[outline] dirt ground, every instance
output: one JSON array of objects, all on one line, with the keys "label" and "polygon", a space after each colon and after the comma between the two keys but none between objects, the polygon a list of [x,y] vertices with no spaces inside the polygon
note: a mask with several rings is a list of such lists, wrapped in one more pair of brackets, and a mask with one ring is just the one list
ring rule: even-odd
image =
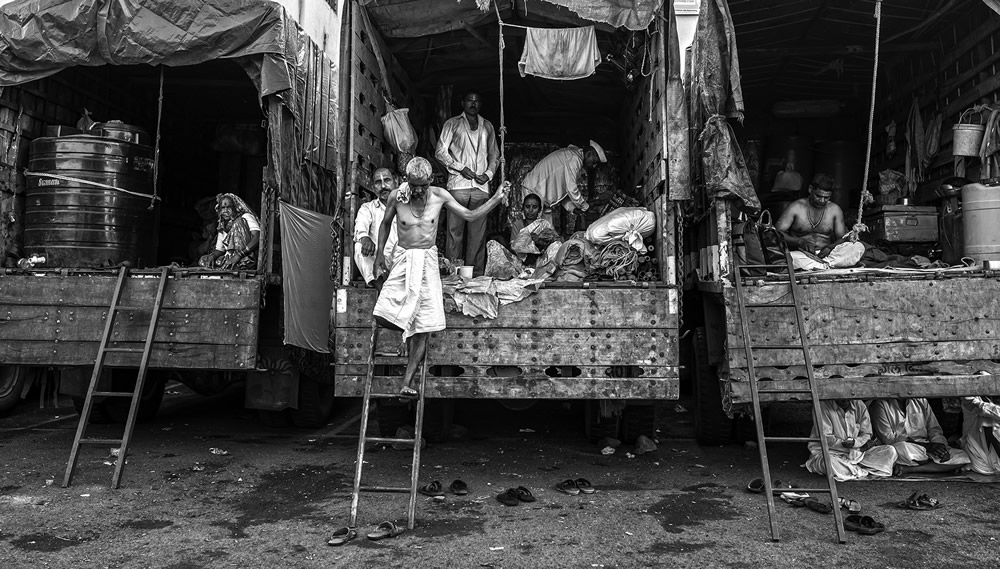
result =
[{"label": "dirt ground", "polygon": [[[370,542],[363,536],[383,519],[405,524],[405,495],[364,494],[360,505],[359,538],[336,549],[325,544],[332,530],[347,523],[356,446],[358,401],[346,399],[329,425],[317,430],[265,427],[243,408],[239,390],[204,399],[172,385],[157,420],[137,427],[121,489],[110,490],[110,448],[85,448],[72,487],[60,488],[76,421],[71,407],[40,409],[28,401],[0,423],[0,566],[4,568],[162,568],[166,569],[312,567],[721,567],[726,568],[791,567],[983,568],[1000,566],[996,485],[944,481],[922,482],[886,481],[841,483],[841,494],[861,502],[865,513],[886,524],[888,531],[871,537],[849,533],[848,544],[836,544],[832,516],[777,503],[783,539],[771,542],[764,497],[744,491],[747,481],[759,475],[758,453],[736,445],[708,449],[678,435],[691,432],[682,413],[662,425],[658,450],[629,459],[629,444],[607,457],[582,436],[582,414],[557,402],[544,402],[526,411],[509,411],[490,401],[459,402],[454,419],[470,431],[464,439],[428,445],[423,453],[422,481],[463,479],[471,488],[468,496],[449,495],[441,502],[419,496],[416,528],[392,539]],[[382,449],[366,454],[366,483],[404,485],[408,479],[410,452]],[[776,478],[807,484],[822,483],[799,467],[806,452],[793,444],[770,448]],[[894,506],[917,489],[941,500],[943,509],[918,512]],[[507,508],[493,498],[505,488],[529,487],[538,501]],[[568,496],[553,489],[562,479],[587,477],[598,490],[593,495]]]}]

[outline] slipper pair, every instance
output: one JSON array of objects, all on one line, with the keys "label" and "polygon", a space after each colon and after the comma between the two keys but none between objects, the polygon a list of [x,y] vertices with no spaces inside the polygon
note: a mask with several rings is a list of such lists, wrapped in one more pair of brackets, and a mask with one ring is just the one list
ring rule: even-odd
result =
[{"label": "slipper pair", "polygon": [[[428,484],[422,486],[418,488],[418,492],[423,495],[431,497],[443,497],[445,494],[442,485],[440,481],[436,480]],[[463,480],[454,480],[449,487],[449,490],[456,495],[468,495],[468,486]]]},{"label": "slipper pair", "polygon": [[570,495],[589,494],[594,494],[596,491],[588,480],[581,478],[576,479],[568,479],[561,482],[554,487],[559,491]]},{"label": "slipper pair", "polygon": [[535,502],[536,500],[530,490],[522,486],[518,486],[520,487],[508,489],[496,496],[496,499],[505,506],[515,506],[522,502]]},{"label": "slipper pair", "polygon": [[885,531],[885,525],[875,521],[871,516],[862,516],[853,514],[845,517],[843,523],[845,530],[854,531],[862,535],[873,535]]},{"label": "slipper pair", "polygon": [[[373,532],[366,534],[369,540],[376,541],[387,538],[395,537],[403,533],[405,530],[390,521],[384,521],[377,526]],[[341,546],[355,539],[358,535],[356,529],[352,527],[344,527],[336,530],[328,541],[328,545],[333,546]]]},{"label": "slipper pair", "polygon": [[824,514],[828,514],[832,512],[832,507],[828,504],[824,503],[813,497],[806,495],[803,497],[792,499],[785,499],[785,494],[793,494],[791,493],[783,493],[782,498],[794,507],[806,507],[813,511]]},{"label": "slipper pair", "polygon": [[905,501],[897,504],[901,508],[913,510],[927,510],[940,508],[942,505],[937,499],[929,497],[927,494],[921,494],[918,492],[913,492]]},{"label": "slipper pair", "polygon": [[849,514],[859,514],[862,509],[861,505],[855,500],[842,497],[839,497],[839,503],[841,508],[847,510]]}]

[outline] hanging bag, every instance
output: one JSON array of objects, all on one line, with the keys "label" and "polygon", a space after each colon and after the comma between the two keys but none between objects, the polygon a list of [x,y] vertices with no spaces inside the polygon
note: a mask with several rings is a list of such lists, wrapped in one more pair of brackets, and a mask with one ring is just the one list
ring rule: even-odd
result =
[{"label": "hanging bag", "polygon": [[772,223],[769,211],[765,210],[757,219],[750,218],[733,224],[732,238],[737,264],[740,268],[740,275],[746,277],[762,277],[766,275],[767,270],[763,268],[744,268],[745,265],[785,265],[784,246],[784,239]]}]

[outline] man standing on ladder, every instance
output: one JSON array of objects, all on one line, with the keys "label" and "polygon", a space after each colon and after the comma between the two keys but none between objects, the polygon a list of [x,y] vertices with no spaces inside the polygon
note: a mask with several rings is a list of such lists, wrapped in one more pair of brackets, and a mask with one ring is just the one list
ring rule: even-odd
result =
[{"label": "man standing on ladder", "polygon": [[435,241],[442,207],[446,207],[451,215],[455,215],[467,221],[475,221],[483,217],[500,204],[507,192],[507,185],[501,186],[491,198],[475,210],[470,210],[458,203],[452,195],[442,188],[431,186],[432,170],[430,163],[424,158],[414,157],[406,167],[407,181],[390,193],[380,231],[376,251],[375,278],[387,272],[384,250],[393,222],[397,223],[398,242],[393,259],[392,266],[375,305],[374,316],[380,325],[392,329],[401,330],[407,345],[408,360],[400,396],[406,398],[416,398],[419,394],[413,386],[418,367],[425,355],[428,333],[445,329],[445,318],[437,252]]},{"label": "man standing on ladder", "polygon": [[[500,154],[493,124],[478,114],[481,104],[480,95],[475,91],[468,91],[462,98],[463,113],[444,122],[434,155],[448,170],[447,190],[459,204],[471,210],[475,210],[488,200],[489,194],[489,185],[498,166]],[[452,262],[463,257],[463,240],[465,241],[464,258],[467,264],[474,266],[476,274],[482,274],[485,269],[485,237],[486,220],[469,221],[451,213],[448,217],[446,245],[446,255]]]}]

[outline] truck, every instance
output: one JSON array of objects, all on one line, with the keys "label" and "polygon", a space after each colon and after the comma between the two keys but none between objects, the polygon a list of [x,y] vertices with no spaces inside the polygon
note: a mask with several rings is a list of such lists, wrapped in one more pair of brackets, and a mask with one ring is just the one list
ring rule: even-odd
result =
[{"label": "truck", "polygon": [[[0,273],[0,392],[9,408],[30,381],[55,382],[80,405],[85,393],[120,271],[129,271],[120,313],[109,337],[111,347],[141,347],[150,318],[159,266],[172,265],[150,359],[151,375],[143,395],[140,417],[156,413],[166,382],[177,379],[201,394],[215,393],[235,382],[247,382],[247,407],[258,408],[264,422],[319,426],[329,419],[333,402],[327,343],[311,347],[290,344],[286,289],[292,276],[281,265],[298,254],[281,246],[288,232],[277,212],[286,205],[329,216],[334,214],[341,132],[336,127],[339,81],[334,62],[339,34],[334,5],[262,2],[167,0],[126,3],[49,0],[6,3],[0,10],[4,54],[0,58],[0,234],[6,254]],[[243,198],[259,217],[261,235],[256,267],[212,272],[197,267],[197,246],[207,242],[202,229],[212,230],[215,195],[227,191]],[[105,381],[119,391],[134,383],[137,353],[109,353]],[[109,399],[96,407],[105,418],[123,420],[128,405]],[[36,13],[72,13],[74,17],[35,18]],[[320,335],[328,337],[328,319],[320,318]],[[290,13],[313,28],[309,34]],[[326,273],[314,286],[329,286]]]}]

